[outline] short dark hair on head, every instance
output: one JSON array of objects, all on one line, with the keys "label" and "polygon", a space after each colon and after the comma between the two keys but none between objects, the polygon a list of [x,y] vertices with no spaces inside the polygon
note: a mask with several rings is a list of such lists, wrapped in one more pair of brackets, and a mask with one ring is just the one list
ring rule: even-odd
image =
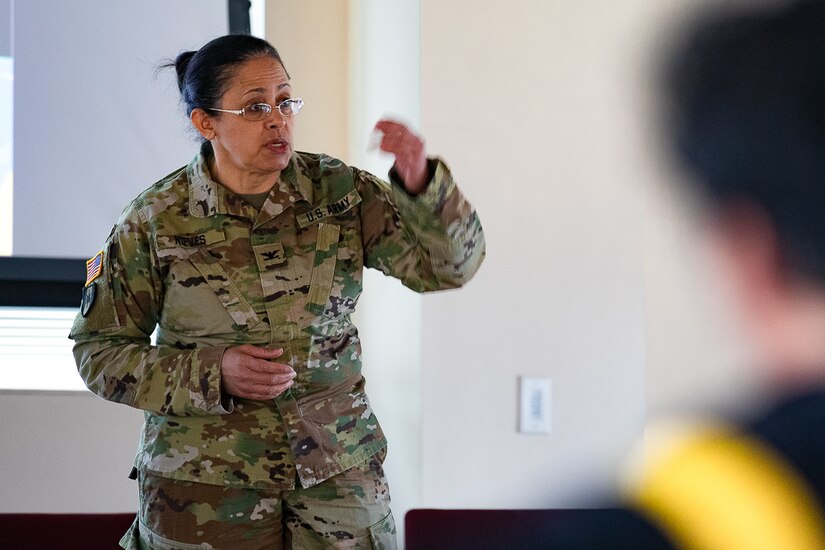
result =
[{"label": "short dark hair on head", "polygon": [[179,90],[188,115],[196,108],[207,108],[217,106],[230,81],[237,66],[248,60],[263,56],[268,56],[278,61],[283,66],[283,62],[277,50],[267,41],[250,35],[234,34],[220,37],[212,40],[196,51],[186,51],[179,54],[173,64],[176,70]]},{"label": "short dark hair on head", "polygon": [[668,59],[665,75],[670,111],[669,132],[675,139],[677,152],[696,177],[696,182],[718,204],[723,205],[742,200],[757,204],[770,217],[777,231],[786,261],[793,268],[825,284],[825,0],[803,0],[772,5],[769,9],[719,13],[701,18]]}]

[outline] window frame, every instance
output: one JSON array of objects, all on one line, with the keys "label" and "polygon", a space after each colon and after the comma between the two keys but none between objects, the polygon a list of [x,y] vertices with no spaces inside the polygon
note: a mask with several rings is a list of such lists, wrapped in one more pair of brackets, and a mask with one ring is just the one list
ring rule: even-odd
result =
[{"label": "window frame", "polygon": [[85,283],[85,259],[30,257],[11,257],[0,257],[0,306],[23,307],[79,307],[82,290]]}]

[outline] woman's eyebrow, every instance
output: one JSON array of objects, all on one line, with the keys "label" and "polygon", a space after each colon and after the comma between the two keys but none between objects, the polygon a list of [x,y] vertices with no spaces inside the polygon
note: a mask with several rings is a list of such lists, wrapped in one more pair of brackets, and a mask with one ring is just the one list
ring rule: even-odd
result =
[{"label": "woman's eyebrow", "polygon": [[[263,87],[259,87],[257,88],[251,89],[243,93],[241,97],[252,94],[257,93],[265,93],[267,90]],[[279,91],[291,86],[289,82],[284,82],[277,87]]]}]

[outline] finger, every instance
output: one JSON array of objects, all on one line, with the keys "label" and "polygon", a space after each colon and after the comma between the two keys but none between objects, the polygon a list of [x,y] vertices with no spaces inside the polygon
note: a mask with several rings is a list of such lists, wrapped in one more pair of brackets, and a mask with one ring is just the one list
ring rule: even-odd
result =
[{"label": "finger", "polygon": [[280,395],[292,386],[293,382],[291,381],[283,384],[269,385],[257,385],[242,389],[242,393],[241,397],[252,399],[263,400],[272,399]]},{"label": "finger", "polygon": [[245,393],[252,394],[257,394],[276,395],[282,392],[286,389],[294,385],[295,381],[291,379],[274,381],[270,379],[265,381],[257,380],[254,382],[249,382],[239,386]]},{"label": "finger", "polygon": [[223,383],[229,388],[235,390],[242,388],[247,390],[252,386],[268,386],[286,383],[294,379],[298,374],[288,365],[269,363],[260,359],[247,358],[246,361],[241,361],[233,367],[226,368],[222,374]]},{"label": "finger", "polygon": [[279,374],[270,376],[267,380],[268,385],[275,386],[287,385],[291,385],[296,377],[296,374],[294,372],[287,374]]},{"label": "finger", "polygon": [[245,354],[254,357],[264,359],[273,359],[282,356],[284,352],[283,348],[263,348],[246,344],[238,347],[238,350],[241,351]]},{"label": "finger", "polygon": [[395,132],[409,132],[408,127],[400,122],[385,118],[378,121],[375,126],[375,129],[385,134],[389,134]]},{"label": "finger", "polygon": [[273,375],[261,373],[252,373],[248,376],[242,378],[238,380],[238,385],[247,389],[255,387],[261,388],[292,383],[297,376],[293,373],[287,374],[275,374]]},{"label": "finger", "polygon": [[421,141],[419,137],[403,124],[385,119],[378,122],[373,130],[379,132],[383,135],[381,142],[384,146],[391,147],[399,147],[412,146]]},{"label": "finger", "polygon": [[295,370],[290,365],[254,358],[249,358],[245,365],[251,372],[258,373],[269,376],[272,375],[295,375]]},{"label": "finger", "polygon": [[388,148],[397,154],[422,155],[424,147],[423,140],[413,134],[407,133],[403,134],[397,133],[390,133],[385,135],[381,142],[382,147]]},{"label": "finger", "polygon": [[395,155],[397,161],[407,165],[413,165],[426,162],[426,157],[423,150],[423,146],[418,141],[407,142],[399,140],[396,138],[389,138],[385,141],[382,141],[380,148],[384,151]]},{"label": "finger", "polygon": [[403,150],[403,142],[402,138],[399,134],[395,133],[386,133],[382,138],[380,144],[381,149],[387,152],[398,154]]}]

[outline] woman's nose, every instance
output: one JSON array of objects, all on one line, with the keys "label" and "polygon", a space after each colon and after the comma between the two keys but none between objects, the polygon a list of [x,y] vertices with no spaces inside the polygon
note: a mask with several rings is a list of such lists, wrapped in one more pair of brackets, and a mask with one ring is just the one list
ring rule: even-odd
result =
[{"label": "woman's nose", "polygon": [[285,124],[285,117],[277,111],[273,112],[267,120],[267,126],[270,128],[274,128],[283,127]]}]

